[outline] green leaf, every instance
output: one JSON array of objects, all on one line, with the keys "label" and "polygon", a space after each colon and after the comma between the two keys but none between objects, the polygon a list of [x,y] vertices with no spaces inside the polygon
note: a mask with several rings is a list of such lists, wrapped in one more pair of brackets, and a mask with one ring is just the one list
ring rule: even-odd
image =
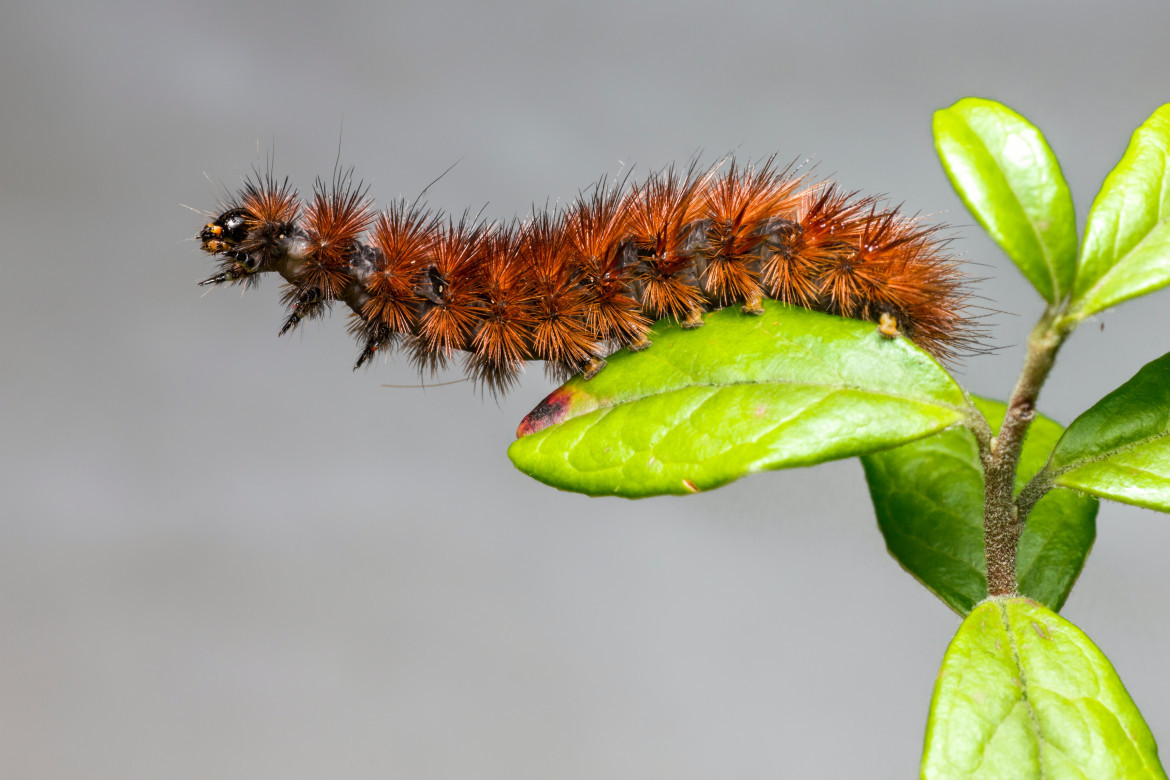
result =
[{"label": "green leaf", "polygon": [[1076,266],[1077,238],[1073,200],[1057,159],[1039,129],[1011,109],[995,101],[967,97],[935,113],[933,127],[937,153],[955,189],[974,216],[1049,304],[1063,299],[1072,288]]},{"label": "green leaf", "polygon": [[1108,659],[1077,627],[1040,605],[1025,599],[993,599],[979,605],[964,621],[946,652],[932,698],[921,775],[924,780],[945,779],[1030,780],[1074,778],[1165,778],[1153,736]]},{"label": "green leaf", "polygon": [[875,325],[767,301],[763,316],[748,316],[731,307],[705,315],[706,327],[687,331],[664,319],[654,326],[652,347],[641,353],[620,352],[610,358],[608,367],[590,381],[576,377],[548,396],[523,422],[508,455],[520,470],[552,486],[593,495],[646,496],[709,490],[755,471],[809,465],[895,446],[940,431],[961,421],[967,410],[961,389],[934,359],[904,338],[883,339]]},{"label": "green leaf", "polygon": [[1170,139],[1170,103],[1159,108],[1135,132],[1120,162],[1107,177],[1090,210],[1074,292],[1070,318],[1078,320],[1132,298],[1161,288],[1170,283]]},{"label": "green leaf", "polygon": [[1134,377],[1102,399],[1073,422],[1055,447],[1049,469],[1054,475],[1056,484],[1114,500],[1170,513],[1170,353],[1143,367]]},{"label": "green leaf", "polygon": [[[890,553],[901,565],[961,616],[987,597],[982,517],[984,482],[976,442],[967,428],[959,428],[894,449],[865,456],[862,460],[880,528]],[[1094,542],[1097,500],[1058,489],[1047,494],[1031,511],[1017,551],[1017,569],[1020,592],[1058,611],[1064,603]],[[1025,441],[1016,480],[1017,491],[1044,465],[1063,428],[1047,417],[1037,416]],[[973,398],[977,407],[991,422],[996,433],[1007,408],[1002,402]]]}]

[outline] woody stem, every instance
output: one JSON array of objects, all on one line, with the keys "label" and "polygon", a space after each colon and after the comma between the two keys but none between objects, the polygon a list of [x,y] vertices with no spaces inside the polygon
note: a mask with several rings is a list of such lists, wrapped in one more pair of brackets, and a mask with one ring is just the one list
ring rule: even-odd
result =
[{"label": "woody stem", "polygon": [[985,491],[984,508],[984,534],[988,592],[990,596],[1015,596],[1018,590],[1016,559],[1018,544],[1025,525],[1029,504],[1022,512],[1014,499],[1014,485],[1025,434],[1036,413],[1036,402],[1041,388],[1055,361],[1056,356],[1070,329],[1055,325],[1058,311],[1051,307],[1037,324],[1030,335],[1024,365],[1008,403],[1007,410],[998,435],[992,439],[984,460]]}]

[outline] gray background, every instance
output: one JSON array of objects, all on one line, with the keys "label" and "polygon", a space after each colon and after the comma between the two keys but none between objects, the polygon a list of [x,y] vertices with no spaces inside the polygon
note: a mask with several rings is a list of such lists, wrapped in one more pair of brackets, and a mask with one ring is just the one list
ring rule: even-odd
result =
[{"label": "gray background", "polygon": [[[698,152],[812,157],[849,187],[880,192],[963,227],[960,243],[993,306],[997,355],[970,360],[961,378],[977,393],[1004,395],[1040,303],[999,251],[974,229],[933,157],[930,112],[970,93],[1003,99],[1041,125],[1064,162],[1081,217],[1134,127],[1170,96],[1166,2],[1065,3],[486,3],[374,4],[146,3],[5,3],[0,14],[0,425],[0,775],[6,778],[311,777],[510,778],[913,777],[936,668],[959,619],[887,558],[856,461],[753,477],[706,495],[630,502],[557,493],[517,473],[504,455],[518,419],[551,388],[538,369],[504,402],[482,401],[466,384],[420,391],[381,388],[416,378],[397,358],[355,375],[341,314],[277,341],[280,309],[272,281],[246,296],[194,287],[212,268],[189,237],[216,196],[203,174],[230,185],[275,146],[277,166],[304,188],[332,169],[337,145],[381,200],[416,193],[457,159],[429,200],[452,211],[488,203],[487,215],[508,218],[548,199],[563,199],[623,162],[647,171]],[[1169,741],[1170,521],[1151,512],[1103,504],[1096,549],[1065,610],[1112,658],[1157,736]],[[1070,340],[1042,406],[1065,423],[1170,345],[1166,292],[1110,311]]]}]

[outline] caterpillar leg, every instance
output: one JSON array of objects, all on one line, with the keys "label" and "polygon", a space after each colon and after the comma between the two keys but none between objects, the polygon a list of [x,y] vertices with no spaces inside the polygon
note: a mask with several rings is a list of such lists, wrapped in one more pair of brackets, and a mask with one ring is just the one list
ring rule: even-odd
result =
[{"label": "caterpillar leg", "polygon": [[680,325],[683,329],[693,329],[701,327],[705,324],[703,317],[703,312],[701,308],[696,307],[689,311],[686,318]]},{"label": "caterpillar leg", "polygon": [[358,370],[375,356],[377,352],[389,343],[391,334],[389,329],[383,325],[379,325],[375,330],[367,335],[361,351],[353,367],[354,371]]},{"label": "caterpillar leg", "polygon": [[294,311],[287,316],[278,332],[278,337],[283,335],[294,328],[299,324],[301,317],[298,313]]},{"label": "caterpillar leg", "polygon": [[646,335],[642,335],[634,342],[626,345],[626,349],[632,352],[640,352],[650,347],[653,343]]},{"label": "caterpillar leg", "polygon": [[607,364],[606,359],[594,357],[586,364],[582,371],[583,379],[587,381],[591,379],[603,370]]},{"label": "caterpillar leg", "polygon": [[200,286],[215,286],[232,281],[239,277],[230,272],[223,272],[209,277],[197,283]]},{"label": "caterpillar leg", "polygon": [[896,318],[888,313],[883,312],[880,317],[878,328],[879,333],[886,339],[894,339],[901,335]]},{"label": "caterpillar leg", "polygon": [[297,326],[303,319],[314,316],[322,308],[321,293],[317,288],[312,288],[299,295],[290,308],[290,312],[277,335],[282,336]]},{"label": "caterpillar leg", "polygon": [[758,293],[752,293],[747,299],[740,309],[741,313],[759,316],[765,312],[762,304],[762,296]]}]

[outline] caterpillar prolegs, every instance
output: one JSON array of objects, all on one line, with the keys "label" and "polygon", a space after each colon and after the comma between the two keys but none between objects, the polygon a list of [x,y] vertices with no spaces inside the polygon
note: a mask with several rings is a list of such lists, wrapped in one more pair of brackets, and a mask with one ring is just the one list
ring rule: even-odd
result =
[{"label": "caterpillar prolegs", "polygon": [[277,272],[285,281],[281,298],[289,309],[281,334],[343,302],[351,309],[349,329],[360,345],[355,370],[383,351],[402,347],[420,369],[442,369],[461,351],[466,372],[479,386],[498,393],[513,385],[529,360],[543,360],[555,375],[596,374],[614,350],[649,348],[651,323],[671,316],[684,327],[701,327],[704,311],[738,304],[745,317],[761,313],[763,297],[878,324],[884,335],[907,337],[942,360],[951,360],[975,347],[978,335],[968,307],[968,281],[937,226],[927,225],[872,196],[864,196],[776,165],[772,157],[758,165],[741,165],[729,158],[710,168],[667,168],[638,182],[601,180],[564,207],[536,211],[524,221],[484,222],[470,215],[444,216],[417,202],[398,201],[376,213],[366,187],[340,172],[327,184],[318,180],[306,206],[286,179],[278,180],[270,169],[255,172],[199,233],[202,249],[217,258],[219,271],[199,284],[252,284],[264,273]]}]

